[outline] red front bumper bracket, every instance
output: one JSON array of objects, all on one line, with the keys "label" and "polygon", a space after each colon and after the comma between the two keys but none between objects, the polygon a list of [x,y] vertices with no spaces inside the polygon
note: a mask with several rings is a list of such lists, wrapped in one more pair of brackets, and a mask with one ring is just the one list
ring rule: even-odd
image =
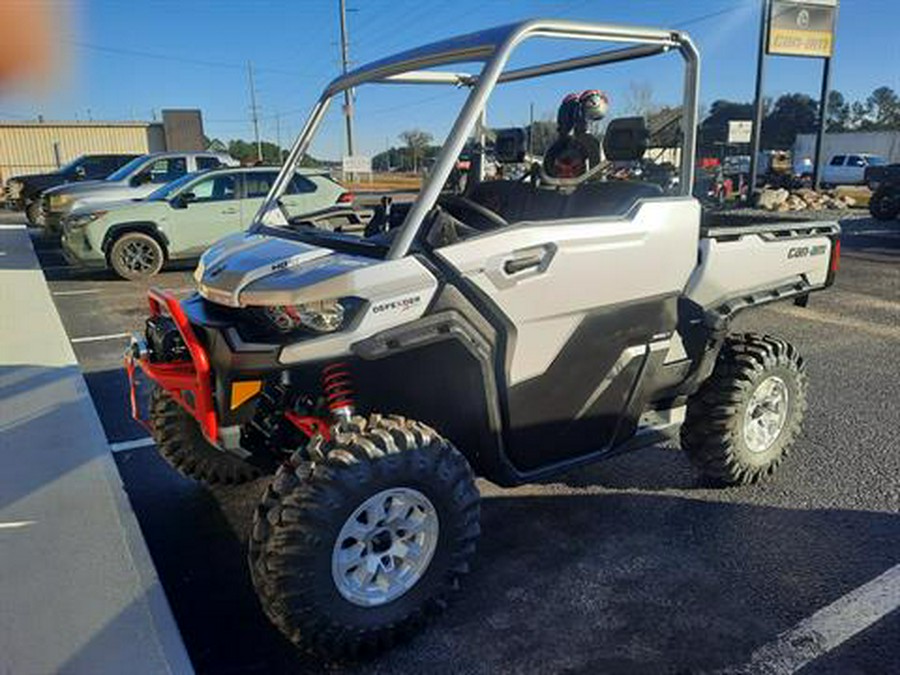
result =
[{"label": "red front bumper bracket", "polygon": [[190,354],[190,360],[164,363],[152,363],[144,350],[131,348],[125,354],[125,368],[129,378],[130,398],[132,417],[146,426],[150,426],[140,415],[136,391],[136,368],[142,370],[144,374],[169,394],[176,402],[196,419],[206,439],[217,445],[219,424],[213,400],[210,363],[206,350],[198,340],[177,298],[170,292],[152,288],[147,292],[151,317],[168,314],[174,322]]}]

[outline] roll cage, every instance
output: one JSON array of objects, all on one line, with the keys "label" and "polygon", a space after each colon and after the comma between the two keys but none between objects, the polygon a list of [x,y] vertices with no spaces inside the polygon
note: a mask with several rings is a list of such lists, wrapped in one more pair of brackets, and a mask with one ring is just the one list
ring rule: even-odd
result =
[{"label": "roll cage", "polygon": [[[534,19],[443,40],[370,63],[336,78],[328,85],[310,113],[277,178],[255,218],[252,232],[268,224],[282,224],[283,216],[278,203],[296,166],[307,150],[333,98],[345,90],[367,83],[443,84],[470,88],[470,92],[416,200],[409,211],[387,254],[387,259],[397,259],[406,255],[426,215],[433,207],[454,166],[455,161],[475,127],[490,95],[498,84],[657,55],[677,48],[685,62],[683,91],[682,144],[679,193],[690,196],[693,185],[697,121],[698,113],[700,60],[698,51],[689,36],[681,31],[622,25],[589,23],[562,20]],[[509,70],[504,70],[514,50],[525,40],[537,37],[619,43],[626,46]],[[439,66],[480,61],[484,64],[479,74],[427,69]]]}]

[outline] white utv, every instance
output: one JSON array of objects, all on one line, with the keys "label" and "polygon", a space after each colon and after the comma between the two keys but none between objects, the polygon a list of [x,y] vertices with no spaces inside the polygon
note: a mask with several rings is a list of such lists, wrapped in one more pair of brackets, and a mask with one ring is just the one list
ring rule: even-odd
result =
[{"label": "white utv", "polygon": [[[273,473],[256,511],[249,548],[250,571],[264,611],[290,640],[329,655],[353,655],[381,650],[414,632],[441,608],[466,572],[480,531],[476,474],[505,487],[540,479],[678,434],[686,454],[702,473],[724,484],[751,483],[772,473],[795,442],[807,404],[804,362],[795,346],[773,336],[728,333],[730,319],[741,310],[788,298],[803,305],[811,292],[830,286],[837,268],[839,227],[833,223],[701,224],[700,206],[692,196],[700,57],[684,32],[553,20],[535,20],[454,38],[373,63],[334,80],[316,104],[250,231],[221,241],[206,252],[195,273],[199,292],[181,303],[167,292],[152,290],[145,334],[136,336],[126,355],[135,416],[149,424],[161,454],[184,474],[206,482],[237,483]],[[412,206],[383,205],[363,238],[315,227],[321,214],[288,219],[278,202],[334,96],[365,84],[400,82],[469,87],[465,104]],[[464,192],[443,190],[468,139],[477,134],[488,96],[500,84],[668,53],[682,56],[685,71],[679,180],[658,184],[623,177],[622,168],[645,158],[646,129],[636,117],[609,121],[601,149],[585,125],[584,95],[567,98],[560,110],[559,139],[524,179],[483,181],[478,161],[471,162]],[[518,45],[535,37],[618,43],[618,47],[512,70],[506,64]],[[493,148],[499,160],[520,161],[524,150],[512,140]],[[475,76],[433,68],[472,61],[484,63]],[[137,384],[154,385],[146,414]]]}]

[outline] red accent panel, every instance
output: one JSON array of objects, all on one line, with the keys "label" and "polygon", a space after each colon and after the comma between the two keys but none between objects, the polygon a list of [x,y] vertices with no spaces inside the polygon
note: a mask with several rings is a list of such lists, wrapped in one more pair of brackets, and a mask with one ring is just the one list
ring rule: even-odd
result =
[{"label": "red accent panel", "polygon": [[831,260],[830,265],[830,271],[835,274],[839,269],[840,258],[841,252],[841,243],[840,239],[836,239],[833,244]]},{"label": "red accent panel", "polygon": [[213,400],[209,360],[206,350],[198,340],[177,298],[170,292],[153,288],[147,293],[151,316],[158,316],[165,312],[172,318],[191,356],[191,361],[164,363],[152,363],[146,358],[137,360],[128,352],[125,358],[125,367],[129,377],[132,416],[143,424],[138,409],[135,390],[135,366],[139,367],[144,373],[161,387],[178,403],[197,420],[205,437],[214,444],[218,443],[218,420]]},{"label": "red accent panel", "polygon": [[325,440],[330,440],[330,428],[327,420],[314,416],[302,416],[293,411],[289,410],[284,413],[286,419],[296,426],[299,430],[309,438],[311,438],[317,434],[321,434]]}]

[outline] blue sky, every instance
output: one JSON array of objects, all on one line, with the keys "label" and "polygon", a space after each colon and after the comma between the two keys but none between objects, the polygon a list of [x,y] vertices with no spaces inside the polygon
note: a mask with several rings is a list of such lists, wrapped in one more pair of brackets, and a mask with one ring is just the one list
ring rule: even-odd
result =
[{"label": "blue sky", "polygon": [[[67,72],[49,92],[7,91],[0,93],[0,119],[45,117],[51,119],[149,119],[152,111],[167,107],[201,107],[208,136],[251,139],[246,62],[254,64],[263,138],[276,141],[278,118],[282,144],[290,141],[323,86],[340,71],[337,0],[252,1],[220,0],[146,1],[97,0],[73,5],[61,40]],[[356,65],[427,42],[529,17],[542,16],[683,28],[697,40],[703,59],[702,100],[706,105],[717,99],[748,100],[752,99],[760,1],[751,0],[348,0],[351,58]],[[611,92],[613,115],[626,113],[634,88],[651,90],[654,103],[677,103],[681,74],[675,57],[666,57],[509,86],[492,104],[488,121],[496,125],[527,123],[529,105],[533,102],[538,116],[552,114],[561,96],[571,89],[598,88]],[[896,35],[900,14],[899,0],[842,0],[832,83],[850,99],[863,97],[882,84],[900,90],[900,47]],[[457,111],[462,94],[440,87],[369,86],[358,89],[358,146],[369,155],[395,143],[401,130],[417,126],[442,137]],[[818,96],[821,61],[811,59],[769,58],[766,95],[775,97],[791,90]],[[342,146],[340,107],[334,105],[315,149],[319,155],[338,157]],[[522,59],[582,53],[585,45],[573,45],[568,52],[537,44]]]}]

